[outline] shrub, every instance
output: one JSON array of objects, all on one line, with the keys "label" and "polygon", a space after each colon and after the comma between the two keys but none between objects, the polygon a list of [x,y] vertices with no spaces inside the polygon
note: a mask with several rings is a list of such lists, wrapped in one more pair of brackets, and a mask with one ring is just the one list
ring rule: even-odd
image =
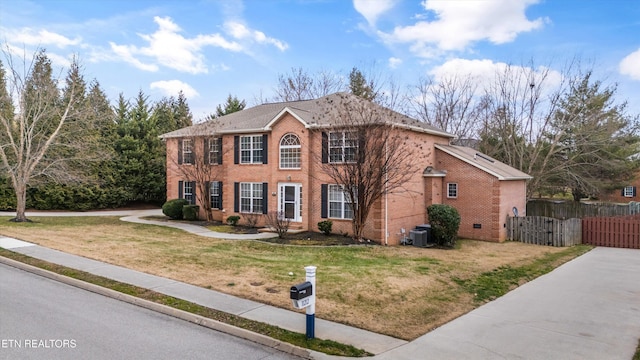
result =
[{"label": "shrub", "polygon": [[272,211],[268,213],[266,218],[267,224],[270,228],[274,229],[278,235],[281,240],[287,234],[290,224],[291,220],[285,217],[283,212]]},{"label": "shrub", "polygon": [[226,220],[227,223],[233,226],[235,226],[237,225],[239,220],[240,220],[240,216],[235,215],[233,216],[229,216]]},{"label": "shrub", "polygon": [[460,223],[460,216],[457,210],[451,206],[442,204],[433,204],[428,207],[427,210],[431,227],[432,235],[436,243],[441,246],[454,247]]},{"label": "shrub", "polygon": [[255,228],[257,224],[259,217],[260,216],[256,213],[248,213],[243,215],[246,220],[247,224],[250,228]]},{"label": "shrub", "polygon": [[332,221],[330,220],[326,220],[318,222],[318,229],[323,233],[326,235],[330,235],[332,230]]},{"label": "shrub", "polygon": [[183,218],[183,207],[189,204],[188,200],[182,199],[175,199],[167,201],[162,207],[162,213],[172,219],[179,220]]},{"label": "shrub", "polygon": [[191,205],[184,205],[182,209],[184,219],[190,221],[194,221],[198,219],[198,214],[199,206],[197,205],[193,205],[189,204]]}]

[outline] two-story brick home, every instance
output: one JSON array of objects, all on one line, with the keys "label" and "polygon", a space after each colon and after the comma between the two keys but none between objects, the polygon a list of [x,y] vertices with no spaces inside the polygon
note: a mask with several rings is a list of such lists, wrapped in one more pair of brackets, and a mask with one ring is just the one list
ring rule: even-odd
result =
[{"label": "two-story brick home", "polygon": [[[184,198],[200,205],[204,200],[209,202],[214,219],[224,221],[233,214],[248,218],[276,211],[290,219],[292,228],[315,231],[319,221],[332,220],[334,233],[351,233],[352,208],[342,186],[333,182],[317,163],[329,161],[346,161],[357,145],[332,119],[337,113],[327,108],[353,96],[339,92],[320,99],[263,104],[162,135],[167,147],[167,199]],[[384,245],[397,245],[416,225],[428,223],[427,206],[438,203],[453,205],[461,214],[461,224],[459,232],[460,237],[502,242],[506,235],[505,222],[515,207],[524,215],[526,200],[526,182],[532,177],[470,148],[450,145],[455,135],[395,112],[392,122],[393,130],[401,133],[405,142],[412,144],[412,164],[402,192],[385,194],[371,209],[363,236]],[[189,169],[196,166],[203,159],[207,171],[205,177],[197,178]],[[265,223],[264,217],[258,216],[258,226]]]}]

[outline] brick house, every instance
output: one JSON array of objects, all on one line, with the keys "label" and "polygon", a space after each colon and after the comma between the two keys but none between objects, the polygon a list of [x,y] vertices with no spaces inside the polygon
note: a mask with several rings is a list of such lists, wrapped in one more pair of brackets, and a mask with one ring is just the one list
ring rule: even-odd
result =
[{"label": "brick house", "polygon": [[[291,220],[291,228],[316,231],[318,222],[329,219],[333,222],[333,233],[351,233],[350,204],[339,184],[334,184],[318,164],[327,161],[338,162],[347,158],[353,146],[346,131],[340,131],[331,118],[337,116],[329,107],[354,96],[338,92],[320,99],[264,104],[162,135],[167,147],[167,199],[184,198],[199,204],[203,198],[210,202],[214,219],[222,221],[233,214],[245,218],[278,210]],[[502,242],[506,238],[505,220],[515,206],[524,216],[526,201],[526,183],[531,177],[470,148],[449,144],[455,135],[394,112],[391,131],[397,131],[413,149],[412,166],[402,192],[387,194],[372,207],[363,236],[378,243],[390,245],[400,244],[402,237],[417,225],[429,222],[426,209],[430,204],[441,203],[452,205],[461,213],[461,224],[459,232],[460,237]],[[188,169],[199,159],[203,159],[211,172],[206,179],[188,178]],[[206,183],[207,195],[197,196],[198,183]],[[258,226],[265,223],[264,216],[258,215]],[[384,109],[370,102],[372,107]]]}]

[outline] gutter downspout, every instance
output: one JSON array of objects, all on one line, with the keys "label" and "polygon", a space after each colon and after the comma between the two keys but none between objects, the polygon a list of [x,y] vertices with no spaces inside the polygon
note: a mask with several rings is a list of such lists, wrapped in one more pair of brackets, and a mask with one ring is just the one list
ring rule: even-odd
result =
[{"label": "gutter downspout", "polygon": [[[385,223],[385,227],[384,225],[385,231],[384,237],[385,239],[385,246],[388,246],[388,239],[389,235],[388,226],[388,193],[387,189],[388,181],[388,171],[385,171]],[[388,162],[388,141],[386,141],[385,144],[385,158]],[[392,128],[393,130],[393,125]]]}]

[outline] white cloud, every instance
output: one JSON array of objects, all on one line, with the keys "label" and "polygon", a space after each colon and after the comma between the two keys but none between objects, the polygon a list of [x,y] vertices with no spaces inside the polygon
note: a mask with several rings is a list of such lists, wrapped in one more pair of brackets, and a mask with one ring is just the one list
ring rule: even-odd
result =
[{"label": "white cloud", "polygon": [[551,91],[562,83],[562,74],[555,70],[544,67],[533,68],[525,66],[512,65],[501,62],[494,62],[488,59],[478,60],[470,60],[457,58],[448,61],[432,69],[429,74],[433,76],[435,81],[438,82],[455,77],[462,78],[467,76],[471,76],[474,83],[478,85],[478,89],[490,87],[495,81],[498,74],[503,74],[508,70],[515,80],[520,82],[517,86],[524,88],[529,86],[532,79],[541,89],[541,91]]},{"label": "white cloud", "polygon": [[640,80],[640,47],[639,49],[626,56],[619,64],[619,70],[621,74],[630,76],[633,80]]},{"label": "white cloud", "polygon": [[[120,56],[123,61],[130,63],[143,70],[150,71],[157,71],[159,66],[155,63],[183,72],[195,74],[209,72],[202,51],[205,46],[213,46],[232,51],[238,51],[242,49],[240,44],[226,40],[220,34],[199,35],[193,38],[186,38],[179,33],[183,30],[168,17],[157,17],[153,18],[160,28],[152,34],[137,34],[144,40],[148,42],[148,47],[137,47],[133,45],[118,45],[110,42],[113,51]],[[138,58],[145,57],[154,63],[146,63]]]},{"label": "white cloud", "polygon": [[24,28],[17,30],[11,30],[2,28],[2,32],[6,33],[5,37],[15,44],[19,44],[41,46],[54,46],[60,48],[64,48],[68,46],[72,46],[81,44],[83,38],[79,37],[72,39],[60,34],[43,29],[36,31],[30,28]]},{"label": "white cloud", "polygon": [[260,44],[269,44],[274,46],[280,50],[280,51],[284,51],[288,48],[288,44],[284,42],[277,39],[266,36],[263,32],[257,30],[253,30],[241,23],[236,21],[228,21],[224,23],[224,27],[228,34],[229,34],[236,39],[259,43]]},{"label": "white cloud", "polygon": [[366,19],[370,26],[374,26],[379,16],[391,9],[395,4],[397,0],[353,0],[353,4],[356,11],[357,11]]},{"label": "white cloud", "polygon": [[388,59],[389,66],[391,69],[395,69],[402,64],[403,60],[395,57],[392,57]]},{"label": "white cloud", "polygon": [[135,58],[134,54],[138,52],[136,48],[132,46],[120,45],[110,42],[111,48],[116,55],[120,57],[120,59],[131,64],[137,68],[145,71],[149,71],[154,72],[159,70],[158,66],[154,64],[146,64]]},{"label": "white cloud", "polygon": [[525,11],[527,7],[538,2],[540,0],[502,0],[480,1],[450,1],[424,0],[422,4],[433,20],[419,21],[412,25],[396,27],[391,33],[377,32],[385,41],[391,43],[409,43],[413,52],[423,57],[432,57],[443,51],[460,51],[465,49],[476,42],[486,40],[496,44],[511,42],[522,32],[528,32],[542,27],[545,21],[541,18],[531,20],[527,19]]},{"label": "white cloud", "polygon": [[132,45],[119,45],[111,43],[112,51],[120,56],[123,61],[130,63],[138,68],[148,71],[157,71],[160,65],[182,72],[194,74],[205,73],[209,71],[203,51],[205,47],[211,46],[234,52],[249,52],[246,45],[253,43],[272,45],[282,51],[288,48],[287,44],[279,40],[267,36],[262,32],[253,30],[238,22],[228,22],[224,24],[225,31],[236,40],[229,40],[219,33],[207,34],[201,34],[191,38],[184,37],[181,33],[184,31],[169,17],[156,17],[154,19],[158,26],[158,30],[151,34],[138,34],[140,38],[147,42],[147,46],[139,47]]},{"label": "white cloud", "polygon": [[199,93],[192,87],[190,85],[179,80],[170,80],[166,81],[157,81],[150,84],[150,89],[157,89],[161,91],[165,96],[177,96],[181,90],[187,99],[199,96]]}]

